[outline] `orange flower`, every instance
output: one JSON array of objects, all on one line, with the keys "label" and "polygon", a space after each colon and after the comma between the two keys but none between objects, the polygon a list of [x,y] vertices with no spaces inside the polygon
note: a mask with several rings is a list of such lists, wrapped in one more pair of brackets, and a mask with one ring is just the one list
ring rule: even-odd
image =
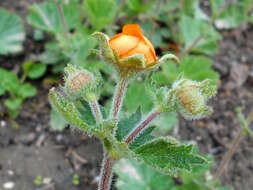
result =
[{"label": "orange flower", "polygon": [[128,24],[123,27],[122,33],[117,34],[110,39],[109,42],[110,47],[117,52],[120,58],[120,59],[136,54],[143,54],[145,58],[146,66],[147,66],[152,63],[156,63],[156,53],[154,48],[150,41],[142,34],[140,26],[137,24]]}]

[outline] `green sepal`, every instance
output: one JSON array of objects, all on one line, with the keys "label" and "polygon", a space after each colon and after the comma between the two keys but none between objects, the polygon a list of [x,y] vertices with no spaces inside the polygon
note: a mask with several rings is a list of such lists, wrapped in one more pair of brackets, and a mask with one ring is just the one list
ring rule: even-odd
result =
[{"label": "green sepal", "polygon": [[182,169],[191,170],[191,169],[193,165],[203,164],[207,161],[204,158],[198,155],[193,153],[192,150],[193,146],[192,145],[188,145],[180,144],[175,140],[167,137],[160,137],[148,142],[145,144],[134,150],[134,151],[140,160],[142,160],[147,164],[159,170],[160,171],[168,174],[173,173],[179,169]]},{"label": "green sepal", "polygon": [[180,63],[180,61],[178,57],[172,54],[167,54],[163,55],[158,61],[158,64],[164,64],[162,63],[169,61],[167,60],[172,60],[176,63]]},{"label": "green sepal", "polygon": [[90,135],[92,135],[93,129],[91,128],[94,128],[90,126],[82,120],[82,117],[73,102],[70,102],[67,98],[62,95],[54,88],[52,88],[49,93],[49,97],[51,105],[57,110],[70,125],[88,133]]},{"label": "green sepal", "polygon": [[116,64],[117,60],[115,56],[115,53],[114,52],[109,45],[109,37],[103,33],[101,32],[95,32],[91,35],[94,37],[98,39],[100,48],[99,50],[101,58],[107,62],[111,64],[111,63]]},{"label": "green sepal", "polygon": [[144,69],[146,64],[145,61],[144,55],[142,54],[135,54],[124,58],[119,61],[119,65],[123,67],[126,67],[136,69]]}]

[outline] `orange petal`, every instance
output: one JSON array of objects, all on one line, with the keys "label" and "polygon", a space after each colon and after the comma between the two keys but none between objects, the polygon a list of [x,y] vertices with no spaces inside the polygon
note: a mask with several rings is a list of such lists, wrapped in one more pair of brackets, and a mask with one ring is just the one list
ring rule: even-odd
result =
[{"label": "orange petal", "polygon": [[151,42],[145,37],[144,38],[145,43],[149,46],[154,59],[155,61],[156,59],[156,53],[154,48]]},{"label": "orange petal", "polygon": [[110,47],[116,51],[119,55],[120,56],[121,56],[132,49],[136,47],[140,40],[136,37],[127,35],[117,35],[119,36],[114,38],[114,37],[110,39],[109,43]]},{"label": "orange petal", "polygon": [[143,37],[140,26],[137,24],[127,24],[123,26],[123,28],[122,33],[128,35],[135,36],[142,39]]}]

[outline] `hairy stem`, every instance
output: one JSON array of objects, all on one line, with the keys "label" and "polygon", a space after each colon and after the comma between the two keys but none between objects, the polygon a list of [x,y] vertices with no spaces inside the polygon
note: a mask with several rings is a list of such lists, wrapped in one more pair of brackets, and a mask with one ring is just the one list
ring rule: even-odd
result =
[{"label": "hairy stem", "polygon": [[135,139],[140,133],[142,133],[145,129],[151,122],[152,121],[161,113],[156,110],[153,111],[138,125],[134,129],[128,136],[125,141],[126,144],[130,144],[134,138]]},{"label": "hairy stem", "polygon": [[116,120],[118,120],[118,118],[121,107],[123,101],[123,97],[127,86],[127,77],[122,77],[119,83],[117,88],[116,89],[113,101],[112,113],[110,114],[112,114],[112,118]]},{"label": "hairy stem", "polygon": [[59,3],[57,3],[58,12],[59,12],[61,20],[64,33],[64,35],[67,41],[67,43],[70,43],[70,40],[67,28],[67,26],[64,16],[64,12],[61,4]]},{"label": "hairy stem", "polygon": [[98,189],[99,190],[110,190],[111,183],[113,174],[112,170],[113,164],[113,160],[109,157],[107,153],[104,153],[104,157],[103,164],[101,171],[99,184]]},{"label": "hairy stem", "polygon": [[102,113],[101,112],[100,107],[97,101],[98,100],[94,100],[90,102],[89,103],[89,104],[91,108],[97,124],[101,123],[103,119]]}]

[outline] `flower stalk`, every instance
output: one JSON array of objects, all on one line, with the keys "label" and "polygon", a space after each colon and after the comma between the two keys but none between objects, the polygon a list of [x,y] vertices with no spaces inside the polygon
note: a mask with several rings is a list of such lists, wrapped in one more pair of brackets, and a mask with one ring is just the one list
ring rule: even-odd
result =
[{"label": "flower stalk", "polygon": [[132,132],[130,132],[130,133],[126,139],[125,138],[125,143],[128,145],[129,144],[140,134],[145,130],[148,126],[160,113],[160,112],[156,110],[152,110],[154,111],[151,111],[148,115],[140,124],[136,126]]},{"label": "flower stalk", "polygon": [[95,119],[97,124],[99,124],[103,121],[103,117],[101,112],[99,104],[97,100],[93,100],[89,102],[89,104],[93,113]]},{"label": "flower stalk", "polygon": [[114,97],[113,102],[113,104],[111,114],[113,119],[117,121],[118,119],[120,110],[122,105],[123,99],[127,86],[127,77],[123,76],[124,77],[121,77],[120,81],[117,88],[116,88]]},{"label": "flower stalk", "polygon": [[113,174],[112,169],[113,165],[113,161],[108,155],[105,150],[103,163],[101,171],[99,184],[98,189],[99,190],[110,190],[111,183]]}]

